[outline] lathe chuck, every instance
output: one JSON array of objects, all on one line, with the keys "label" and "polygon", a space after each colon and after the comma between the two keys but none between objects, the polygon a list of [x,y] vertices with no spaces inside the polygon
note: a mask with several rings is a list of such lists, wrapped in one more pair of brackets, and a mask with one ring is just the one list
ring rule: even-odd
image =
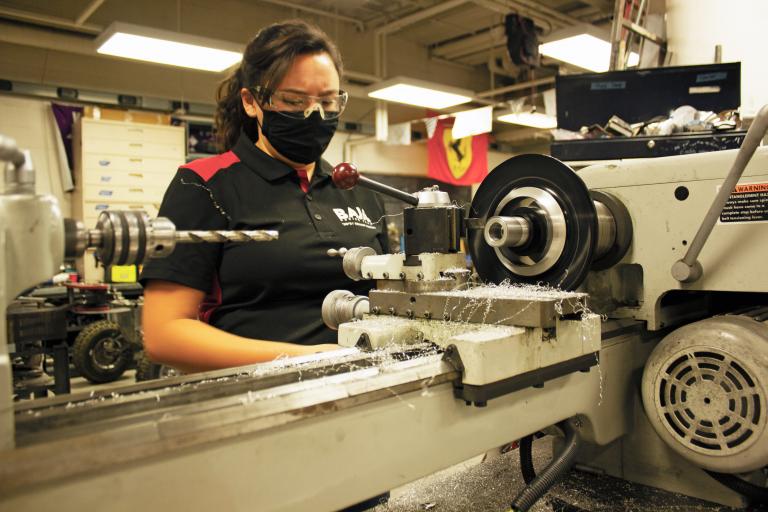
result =
[{"label": "lathe chuck", "polygon": [[598,217],[594,203],[584,183],[568,166],[549,156],[530,154],[511,158],[495,168],[481,184],[472,201],[471,216],[483,220],[483,229],[470,229],[468,233],[469,250],[478,273],[483,280],[496,283],[504,281],[543,284],[568,290],[578,287],[585,278],[593,261],[598,241]]}]

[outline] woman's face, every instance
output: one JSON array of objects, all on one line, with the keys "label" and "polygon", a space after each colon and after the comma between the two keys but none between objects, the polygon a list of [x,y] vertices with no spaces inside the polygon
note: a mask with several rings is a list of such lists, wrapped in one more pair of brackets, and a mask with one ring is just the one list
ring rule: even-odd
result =
[{"label": "woman's face", "polygon": [[[282,81],[274,90],[295,94],[311,96],[319,98],[338,96],[340,87],[340,79],[333,61],[329,54],[321,53],[301,55],[296,57]],[[257,117],[260,124],[264,121],[261,107],[255,100],[250,92],[245,88],[240,91],[246,113],[251,117]],[[281,109],[281,105],[276,104],[274,108]]]}]

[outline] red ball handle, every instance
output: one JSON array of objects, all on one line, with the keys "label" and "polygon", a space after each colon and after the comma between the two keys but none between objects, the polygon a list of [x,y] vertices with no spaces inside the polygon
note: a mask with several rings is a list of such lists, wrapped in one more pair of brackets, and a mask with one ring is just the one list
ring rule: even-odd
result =
[{"label": "red ball handle", "polygon": [[342,162],[334,167],[332,174],[332,180],[337,187],[344,190],[350,189],[356,186],[360,179],[360,175],[355,165],[346,162]]}]

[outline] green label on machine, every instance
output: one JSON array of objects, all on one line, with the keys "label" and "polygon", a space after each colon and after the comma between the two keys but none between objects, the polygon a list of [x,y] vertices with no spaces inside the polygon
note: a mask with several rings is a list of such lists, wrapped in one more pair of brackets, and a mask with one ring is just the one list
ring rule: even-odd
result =
[{"label": "green label on machine", "polygon": [[720,216],[720,223],[761,222],[768,221],[768,183],[749,183],[737,185],[726,203]]}]

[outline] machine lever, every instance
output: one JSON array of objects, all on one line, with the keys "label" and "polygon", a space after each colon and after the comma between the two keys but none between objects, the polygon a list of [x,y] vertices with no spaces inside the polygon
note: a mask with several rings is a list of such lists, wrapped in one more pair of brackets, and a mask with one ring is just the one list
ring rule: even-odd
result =
[{"label": "machine lever", "polygon": [[755,117],[736,156],[735,160],[723,184],[709,209],[684,257],[673,264],[671,271],[674,278],[678,281],[688,283],[697,281],[703,275],[703,269],[697,259],[724,207],[748,163],[768,130],[768,105],[764,105]]},{"label": "machine lever", "polygon": [[335,166],[333,170],[332,177],[334,183],[339,189],[347,190],[359,185],[369,189],[405,202],[414,206],[419,205],[419,198],[416,196],[362,176],[354,165],[350,163],[343,162]]}]

